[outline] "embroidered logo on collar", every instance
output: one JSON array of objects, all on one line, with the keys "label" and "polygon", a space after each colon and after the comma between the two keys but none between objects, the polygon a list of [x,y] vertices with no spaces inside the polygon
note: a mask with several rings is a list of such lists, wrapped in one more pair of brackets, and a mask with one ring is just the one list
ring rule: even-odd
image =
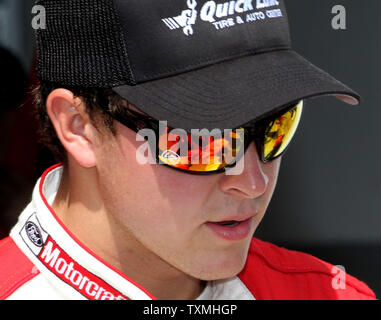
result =
[{"label": "embroidered logo on collar", "polygon": [[[264,10],[267,8],[275,6],[279,6],[279,1],[275,0],[256,0],[256,6],[253,4],[255,0],[239,0],[229,1],[221,3],[212,0],[204,3],[200,10],[200,18],[202,21],[211,23],[217,30],[219,30],[235,26],[239,24],[249,23],[255,21],[283,17],[282,9]],[[185,35],[190,36],[194,34],[193,25],[195,25],[198,15],[196,0],[187,0],[187,5],[188,9],[182,11],[182,13],[178,16],[165,18],[161,20],[170,30],[174,30],[182,28]]]},{"label": "embroidered logo on collar", "polygon": [[37,225],[31,221],[28,221],[25,225],[25,230],[28,237],[32,242],[34,244],[39,247],[42,247],[43,245],[43,240],[41,232]]}]

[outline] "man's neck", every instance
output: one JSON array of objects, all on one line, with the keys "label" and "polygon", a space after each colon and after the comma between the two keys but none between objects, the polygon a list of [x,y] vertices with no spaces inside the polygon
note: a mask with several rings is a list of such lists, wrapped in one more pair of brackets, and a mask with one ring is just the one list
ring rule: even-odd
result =
[{"label": "man's neck", "polygon": [[85,245],[97,255],[130,278],[141,285],[157,298],[163,300],[180,299],[185,300],[198,298],[204,288],[206,283],[190,276],[177,269],[146,248],[127,230],[109,214],[96,194],[95,181],[90,181],[88,176],[83,179],[75,179],[64,170],[59,190],[52,206],[57,215],[68,229]]}]

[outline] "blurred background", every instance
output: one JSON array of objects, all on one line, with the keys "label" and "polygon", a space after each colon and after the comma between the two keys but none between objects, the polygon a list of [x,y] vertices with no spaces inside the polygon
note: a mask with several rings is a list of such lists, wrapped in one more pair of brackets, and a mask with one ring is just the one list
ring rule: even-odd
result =
[{"label": "blurred background", "polygon": [[[331,97],[318,98],[308,101],[300,128],[294,141],[283,160],[277,188],[267,213],[256,234],[260,238],[288,248],[307,252],[336,265],[343,265],[346,271],[368,284],[375,292],[377,296],[381,295],[381,174],[379,166],[381,155],[381,144],[378,140],[381,116],[378,97],[381,87],[378,77],[381,71],[381,43],[379,35],[381,28],[381,2],[373,0],[319,0],[286,0],[295,50],[361,94],[364,100],[360,107],[349,106]],[[32,16],[31,11],[34,0],[0,0],[0,160],[0,238],[5,237],[21,212],[30,200],[33,187],[37,179],[47,167],[54,163],[49,152],[37,143],[36,126],[33,117],[33,103],[28,92],[35,81],[32,71],[34,51],[34,32],[31,26]],[[346,8],[346,30],[333,30],[331,23],[334,16],[330,10],[338,4]]]}]

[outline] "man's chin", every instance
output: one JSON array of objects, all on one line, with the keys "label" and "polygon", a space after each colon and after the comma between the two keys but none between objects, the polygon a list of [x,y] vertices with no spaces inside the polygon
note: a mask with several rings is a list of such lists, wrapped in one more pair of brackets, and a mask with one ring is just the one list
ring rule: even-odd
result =
[{"label": "man's chin", "polygon": [[233,269],[231,270],[225,270],[222,272],[212,272],[208,274],[205,274],[196,278],[205,281],[212,281],[228,279],[232,278],[236,276],[243,270],[244,266],[244,264],[242,267]]},{"label": "man's chin", "polygon": [[210,261],[209,263],[204,263],[202,269],[194,270],[192,276],[198,279],[205,281],[210,281],[228,279],[238,275],[244,268],[246,263],[247,255],[244,254],[237,257],[232,256],[230,257],[226,257],[223,259],[218,259],[214,261]]}]

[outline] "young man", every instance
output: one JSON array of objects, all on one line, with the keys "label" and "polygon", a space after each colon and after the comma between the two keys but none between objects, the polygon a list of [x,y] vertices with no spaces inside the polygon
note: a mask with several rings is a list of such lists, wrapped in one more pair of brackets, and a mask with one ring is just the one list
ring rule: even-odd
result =
[{"label": "young man", "polygon": [[[344,282],[337,285],[333,266],[309,255],[280,248],[252,237],[265,213],[275,188],[282,155],[297,128],[305,99],[329,94],[351,104],[359,104],[359,95],[305,60],[291,49],[285,5],[283,1],[210,1],[192,0],[130,1],[46,0],[37,2],[46,8],[47,28],[38,32],[38,72],[41,84],[37,91],[37,105],[44,138],[62,163],[46,171],[37,184],[30,204],[21,215],[9,238],[0,242],[0,299],[366,299],[375,299],[373,292],[363,283],[348,275],[339,278]],[[195,140],[192,129],[207,129]],[[188,147],[184,153],[178,147]]]}]

